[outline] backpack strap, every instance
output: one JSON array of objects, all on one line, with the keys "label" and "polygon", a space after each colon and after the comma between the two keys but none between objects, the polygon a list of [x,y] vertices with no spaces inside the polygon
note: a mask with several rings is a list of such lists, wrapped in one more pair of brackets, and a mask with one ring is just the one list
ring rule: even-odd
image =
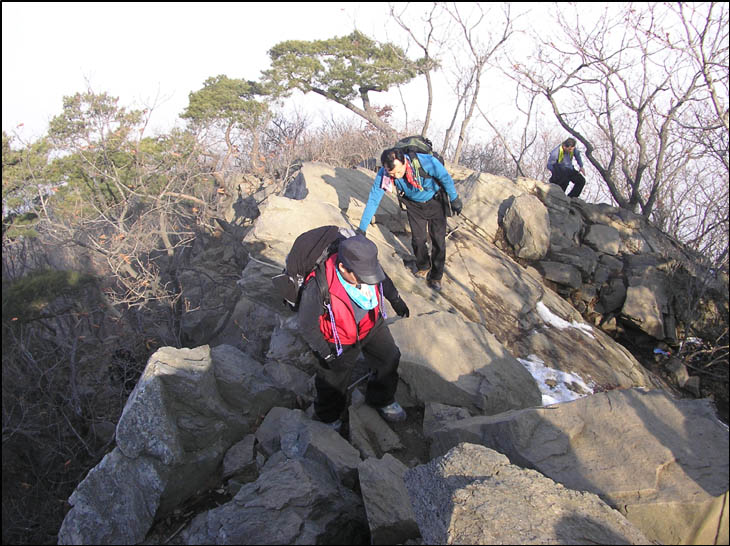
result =
[{"label": "backpack strap", "polygon": [[343,349],[337,331],[334,315],[332,309],[329,288],[326,278],[326,260],[322,260],[317,266],[315,270],[314,281],[316,282],[320,295],[323,307],[325,308],[328,313],[333,334],[335,342],[336,354],[338,356],[342,355]]}]

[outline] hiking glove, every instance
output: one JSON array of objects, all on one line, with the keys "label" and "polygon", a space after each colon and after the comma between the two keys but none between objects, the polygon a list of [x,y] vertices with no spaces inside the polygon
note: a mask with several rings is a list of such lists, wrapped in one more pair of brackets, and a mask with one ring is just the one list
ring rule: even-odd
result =
[{"label": "hiking glove", "polygon": [[451,208],[453,212],[457,215],[461,215],[460,214],[462,210],[463,206],[462,202],[458,196],[452,201],[451,202]]},{"label": "hiking glove", "polygon": [[399,297],[395,302],[391,302],[391,304],[396,313],[401,317],[409,317],[410,314],[409,309],[403,300]]}]

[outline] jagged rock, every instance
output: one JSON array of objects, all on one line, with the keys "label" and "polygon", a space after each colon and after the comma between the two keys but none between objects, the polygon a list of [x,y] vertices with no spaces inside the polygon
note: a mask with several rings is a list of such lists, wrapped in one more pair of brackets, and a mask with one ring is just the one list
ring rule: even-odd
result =
[{"label": "jagged rock", "polygon": [[398,437],[381,417],[375,409],[364,403],[364,397],[359,391],[355,391],[352,396],[353,400],[348,410],[349,417],[350,443],[359,450],[360,456],[364,459],[371,457],[381,457],[388,452],[404,448]]},{"label": "jagged rock", "polygon": [[574,200],[571,204],[578,210],[589,223],[594,224],[600,224],[609,225],[616,221],[622,220],[619,215],[620,209],[616,207],[604,203],[594,204],[579,200]]},{"label": "jagged rock", "polygon": [[305,459],[288,459],[264,471],[255,482],[243,486],[231,501],[221,506],[198,515],[181,533],[185,544],[355,544],[367,542],[368,530],[366,517],[360,498],[350,490],[340,485],[323,463]]},{"label": "jagged rock", "polygon": [[481,444],[503,453],[515,464],[536,469],[548,477],[573,489],[593,492],[622,513],[650,539],[665,544],[693,543],[697,544],[728,543],[728,428],[719,422],[708,400],[675,400],[663,392],[628,389],[608,391],[550,407],[519,410],[496,416],[481,416],[449,423],[434,433],[431,454],[440,455],[462,442]]},{"label": "jagged rock", "polygon": [[604,313],[609,313],[621,308],[626,300],[627,291],[623,281],[621,278],[613,278],[600,290],[600,300]]},{"label": "jagged rock", "polygon": [[235,475],[239,481],[253,481],[256,477],[257,465],[255,457],[255,436],[252,434],[248,434],[243,439],[232,446],[226,453],[223,460],[223,479],[229,478]]},{"label": "jagged rock", "polygon": [[571,210],[571,200],[558,185],[549,183],[535,183],[535,193],[550,211],[552,216],[553,213],[565,215],[569,214]]},{"label": "jagged rock", "polygon": [[556,249],[568,248],[579,244],[579,235],[583,227],[583,220],[581,215],[572,209],[565,214],[553,213],[549,215],[550,225],[550,247]]},{"label": "jagged rock", "polygon": [[584,242],[600,253],[612,255],[618,255],[621,241],[619,231],[610,226],[597,224],[590,226],[584,238]]},{"label": "jagged rock", "polygon": [[[58,541],[103,543],[140,542],[153,517],[163,515],[220,472],[224,454],[266,416],[256,433],[258,481],[244,485],[229,479],[229,491],[239,486],[243,497],[203,516],[185,533],[190,543],[244,540],[264,542],[369,542],[364,510],[339,482],[354,486],[361,457],[399,449],[397,436],[364,405],[350,408],[352,446],[330,428],[288,408],[271,408],[275,404],[303,408],[311,399],[315,359],[297,331],[296,318],[272,291],[271,277],[280,272],[292,242],[302,231],[328,224],[357,226],[372,180],[372,173],[307,163],[288,191],[297,201],[272,194],[258,202],[260,214],[252,228],[232,227],[245,236],[240,249],[229,236],[228,246],[210,250],[199,272],[223,262],[241,274],[237,292],[219,290],[233,312],[201,318],[191,336],[214,336],[208,365],[205,346],[180,354],[169,348],[157,355],[173,362],[157,365],[158,377],[143,375],[118,426],[118,446],[78,487]],[[514,428],[542,434],[542,417],[561,413],[565,404],[545,409],[524,409],[543,403],[537,385],[517,357],[580,376],[590,388],[652,384],[648,374],[622,346],[583,322],[577,309],[544,285],[535,268],[519,266],[493,244],[499,223],[509,205],[526,194],[537,195],[549,211],[551,248],[573,271],[569,286],[560,287],[581,311],[589,312],[596,289],[626,279],[630,287],[645,286],[675,270],[685,252],[638,217],[620,209],[592,206],[566,196],[558,186],[525,179],[515,181],[460,169],[453,170],[466,213],[448,220],[453,234],[448,240],[444,290],[437,294],[411,273],[412,251],[405,218],[392,194],[387,194],[367,234],[379,247],[379,260],[409,305],[411,317],[399,319],[387,304],[391,331],[402,352],[398,400],[406,406],[425,405],[424,430],[437,444],[456,432],[481,442],[484,414],[499,414],[490,425],[506,434]],[[663,428],[634,407],[614,401],[614,414],[595,427],[587,414],[603,415],[605,408],[579,401],[586,409],[565,419],[590,432],[580,435],[545,418],[556,437],[538,442],[540,455],[531,460],[514,439],[518,461],[549,465],[567,437],[576,437],[577,458],[588,443],[610,455],[607,462],[567,463],[554,470],[564,480],[606,482],[619,464],[628,474],[604,496],[635,520],[656,518],[655,527],[697,529],[696,537],[706,536],[688,500],[693,494],[708,510],[719,509],[716,494],[702,496],[706,471],[693,467],[694,449],[725,456],[725,470],[716,471],[727,492],[726,445],[703,444],[719,434],[714,430],[698,439],[687,431],[701,428],[706,415],[686,413],[686,431],[671,423]],[[620,233],[622,260],[579,246],[584,227],[608,226]],[[671,335],[678,300],[668,287],[655,308],[661,312],[662,335]],[[651,490],[648,476],[657,471],[643,435],[667,446],[656,491]],[[536,413],[542,416],[526,425],[512,425],[501,411],[513,416]],[[662,259],[631,255],[642,243],[647,249],[662,253]],[[702,486],[676,481],[680,466]],[[634,451],[650,468],[635,470]],[[676,415],[674,409],[662,407],[650,415]],[[725,303],[728,289],[719,280],[717,292]],[[637,414],[651,424],[646,433],[636,421]],[[594,315],[589,321],[606,329],[608,322]],[[298,488],[298,478],[320,493]],[[189,294],[199,300],[205,295],[193,286]],[[626,499],[620,495],[631,486],[638,487]],[[231,283],[228,269],[219,282]],[[389,525],[377,523],[373,529],[384,531]],[[276,482],[284,474],[292,483]]]},{"label": "jagged rock", "polygon": [[533,470],[522,469],[511,464],[507,457],[483,446],[462,443],[452,449],[445,455],[406,472],[405,481],[411,499],[418,524],[426,544],[642,544],[648,543],[645,536],[620,514],[608,506],[594,494],[571,490]]},{"label": "jagged rock", "polygon": [[169,470],[157,460],[151,457],[128,458],[116,447],[94,467],[76,489],[68,500],[72,507],[65,517],[58,534],[58,544],[137,544],[144,538],[151,525],[169,476]]},{"label": "jagged rock", "polygon": [[255,432],[255,436],[258,442],[260,448],[266,456],[270,456],[280,450],[280,430],[282,417],[288,414],[289,409],[281,407],[273,407],[267,414],[263,421]]},{"label": "jagged rock", "polygon": [[296,403],[296,394],[277,382],[274,378],[267,374],[264,366],[236,348],[228,345],[220,345],[211,349],[211,354],[216,361],[215,376],[222,396],[231,406],[240,410],[242,414],[254,420],[264,416],[274,405],[293,407]]},{"label": "jagged rock", "polygon": [[[388,221],[378,219],[368,230],[368,237],[378,245],[380,262],[410,307],[411,317],[407,319],[396,318],[389,307],[391,330],[403,353],[403,344],[412,343],[414,357],[401,359],[403,386],[399,396],[412,399],[412,403],[435,401],[458,405],[464,396],[479,400],[479,384],[486,385],[476,374],[470,378],[463,373],[458,385],[450,385],[445,390],[430,382],[439,375],[410,373],[410,360],[422,366],[422,354],[437,348],[420,344],[424,331],[433,332],[431,317],[442,311],[449,314],[437,323],[438,339],[464,338],[464,343],[451,344],[449,353],[437,357],[444,362],[479,361],[484,355],[473,359],[463,321],[480,324],[514,355],[525,357],[520,344],[541,322],[534,309],[541,299],[550,300],[549,306],[563,317],[577,313],[571,306],[545,289],[538,280],[491,244],[484,224],[473,215],[484,212],[481,207],[487,203],[497,217],[493,218],[495,231],[500,209],[507,202],[530,190],[549,196],[572,220],[576,234],[582,220],[558,186],[523,180],[519,185],[498,177],[463,174],[455,177],[469,221],[462,221],[457,217],[449,222],[462,222],[456,235],[447,244],[449,254],[442,293],[437,296],[402,264],[412,258],[409,235],[401,233],[395,234],[387,228]],[[360,184],[371,186],[371,175],[352,170],[342,183],[329,177],[322,166],[306,167],[308,188],[324,195],[337,186],[338,206],[307,199],[297,201],[271,196],[262,207],[262,214],[243,242],[250,248],[259,249],[256,258],[262,262],[282,264],[294,239],[303,231],[326,224],[347,224],[342,211],[362,204],[360,193],[348,193],[353,176],[361,176]],[[580,358],[567,358],[555,366],[565,371],[592,369],[597,377],[614,374],[613,368],[621,369],[621,384],[629,387],[628,378],[634,377],[640,381],[637,385],[647,384],[641,371],[628,372],[627,368],[640,366],[633,358],[627,357],[608,336],[581,339]],[[266,359],[290,363],[312,374],[315,361],[297,333],[295,321],[279,320],[272,333],[264,329],[262,336],[275,335]],[[287,317],[291,316],[272,295],[271,278],[276,270],[251,260],[244,271],[240,283],[247,297]],[[526,390],[519,384],[508,386],[503,382],[499,391],[519,391],[504,395],[518,400],[530,391],[535,396],[527,404],[538,403],[537,391]],[[429,392],[438,391],[443,398],[418,400],[419,387],[431,383]],[[607,350],[620,359],[619,365],[599,356]],[[450,393],[465,389],[458,400],[449,400]],[[255,332],[246,331],[247,338],[257,344]],[[298,223],[281,222],[279,218],[296,218]],[[416,387],[409,386],[407,378],[413,378],[417,383]],[[324,174],[319,180],[313,175],[318,169]],[[534,343],[544,352],[550,348],[539,343]],[[583,362],[583,355],[590,355],[591,363]],[[576,289],[585,283],[576,280]],[[469,411],[482,412],[472,405]],[[475,196],[471,203],[467,195]]]},{"label": "jagged rock", "polygon": [[598,263],[598,256],[595,251],[588,247],[584,246],[561,249],[552,249],[547,256],[551,260],[571,265],[577,268],[586,279],[590,278],[593,274]]},{"label": "jagged rock", "polygon": [[504,228],[507,239],[513,246],[518,257],[533,260],[541,260],[547,253],[550,242],[550,223],[548,211],[539,199],[532,195],[521,195],[515,198],[504,217]]},{"label": "jagged rock", "polygon": [[[233,347],[220,346],[213,349],[204,346],[193,349],[162,348],[153,354],[124,408],[116,432],[117,448],[83,480],[70,500],[74,507],[64,519],[64,540],[75,543],[111,544],[128,541],[137,542],[146,534],[155,516],[167,513],[187,499],[206,483],[221,462],[226,451],[249,431],[261,412],[268,412],[269,407],[295,399],[294,395],[277,386],[265,374],[261,365]],[[89,519],[100,519],[98,510],[104,510],[105,525],[92,525]]]},{"label": "jagged rock", "polygon": [[664,314],[668,311],[666,293],[655,283],[650,280],[642,280],[635,284],[631,285],[627,288],[625,301],[621,311],[622,315],[642,330],[656,339],[661,340],[665,339]]},{"label": "jagged rock", "polygon": [[409,540],[420,538],[420,534],[411,506],[410,500],[402,478],[408,467],[387,453],[382,459],[370,458],[360,463],[358,468],[360,485],[370,528],[371,544],[402,544]]},{"label": "jagged rock", "polygon": [[356,480],[357,470],[360,459],[359,452],[345,440],[332,428],[320,422],[312,421],[300,410],[289,410],[274,407],[257,431],[256,436],[265,452],[270,454],[279,449],[288,459],[310,459],[326,465],[340,481],[349,487],[353,487]]},{"label": "jagged rock", "polygon": [[582,284],[581,275],[577,268],[568,264],[551,261],[542,261],[537,264],[537,268],[546,279],[561,285],[567,286],[578,289]]},{"label": "jagged rock", "polygon": [[463,213],[482,230],[492,242],[498,231],[500,219],[504,214],[513,197],[523,194],[524,190],[518,187],[506,178],[485,173],[475,173],[460,182],[458,191],[464,204]]},{"label": "jagged rock", "polygon": [[684,387],[689,379],[689,375],[686,367],[682,361],[674,357],[672,357],[664,364],[671,378],[677,386]]}]

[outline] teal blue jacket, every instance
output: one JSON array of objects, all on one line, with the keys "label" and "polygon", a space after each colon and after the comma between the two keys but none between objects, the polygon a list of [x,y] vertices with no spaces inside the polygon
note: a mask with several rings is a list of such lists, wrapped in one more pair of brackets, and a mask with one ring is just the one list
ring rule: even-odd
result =
[{"label": "teal blue jacket", "polygon": [[[408,184],[405,178],[394,179],[395,188],[402,196],[409,200],[421,203],[429,201],[440,190],[440,185],[444,187],[451,202],[458,197],[454,182],[450,175],[440,161],[431,155],[418,153],[417,156],[421,164],[422,169],[427,173],[428,177],[420,177],[414,172],[414,176],[418,178],[423,189],[419,190]],[[365,233],[372,218],[379,206],[385,191],[382,187],[383,176],[387,174],[382,166],[375,177],[359,227]],[[407,162],[411,160],[406,157]]]}]

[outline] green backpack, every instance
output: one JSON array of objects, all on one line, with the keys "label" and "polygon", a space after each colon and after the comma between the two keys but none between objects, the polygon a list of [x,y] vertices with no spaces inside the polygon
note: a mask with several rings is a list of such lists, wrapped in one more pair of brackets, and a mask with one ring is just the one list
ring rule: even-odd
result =
[{"label": "green backpack", "polygon": [[[404,153],[409,159],[416,175],[421,178],[433,178],[422,167],[416,153],[432,155],[443,165],[445,165],[443,157],[433,150],[432,142],[427,138],[420,135],[413,135],[399,140],[394,146],[394,148],[402,149]],[[438,184],[439,188],[436,197],[442,204],[445,216],[450,218],[453,214],[449,198],[445,190],[441,184]],[[402,209],[403,207],[400,194],[398,198]],[[439,180],[433,179],[437,182]]]}]

